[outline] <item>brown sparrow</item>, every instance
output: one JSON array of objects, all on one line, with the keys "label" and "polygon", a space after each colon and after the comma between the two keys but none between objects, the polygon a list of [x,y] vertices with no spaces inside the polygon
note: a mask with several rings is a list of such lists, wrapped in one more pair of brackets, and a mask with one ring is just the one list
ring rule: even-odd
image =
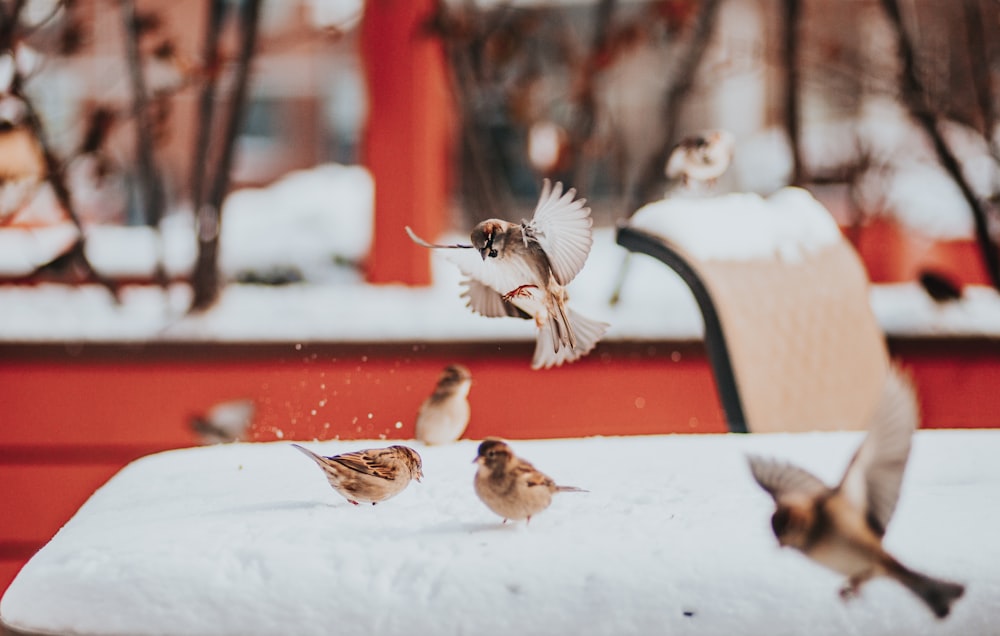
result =
[{"label": "brown sparrow", "polygon": [[965,591],[962,585],[934,579],[909,569],[884,550],[882,538],[896,506],[913,433],[919,417],[913,386],[894,370],[887,377],[886,388],[869,432],[852,459],[839,485],[831,489],[809,472],[787,463],[756,457],[749,457],[751,471],[756,480],[774,499],[777,506],[770,523],[780,545],[795,548],[816,562],[848,577],[840,593],[844,599],[855,596],[863,583],[875,576],[887,576],[903,584],[923,600],[939,618],[947,617],[951,606]]},{"label": "brown sparrow", "polygon": [[730,132],[723,130],[710,130],[684,138],[675,146],[668,159],[665,169],[665,173],[669,180],[679,180],[683,186],[691,189],[706,188],[712,186],[718,178],[722,176],[728,168],[734,154],[735,140]]},{"label": "brown sparrow", "polygon": [[581,316],[566,306],[567,293],[565,288],[583,267],[592,244],[590,209],[584,206],[584,199],[575,199],[575,189],[564,192],[560,182],[554,186],[546,179],[532,219],[518,224],[499,219],[488,219],[475,226],[471,233],[471,244],[435,245],[418,238],[409,227],[405,228],[414,242],[429,248],[476,248],[482,261],[464,260],[456,263],[467,278],[463,295],[473,312],[489,317],[506,317],[533,318],[539,330],[532,368],[547,368],[575,360],[591,351],[607,329],[607,324]]},{"label": "brown sparrow", "polygon": [[454,442],[462,436],[468,424],[470,416],[470,407],[467,399],[472,383],[470,372],[464,365],[452,364],[445,368],[433,392],[422,404],[417,415],[415,435],[416,439],[430,445]]},{"label": "brown sparrow", "polygon": [[362,502],[375,504],[388,499],[402,492],[413,478],[420,482],[423,475],[421,458],[417,452],[405,446],[397,445],[382,449],[370,449],[326,457],[317,454],[297,444],[291,445],[311,458],[324,472],[332,488],[352,504],[357,505]]},{"label": "brown sparrow", "polygon": [[550,478],[536,469],[528,462],[516,456],[505,442],[496,438],[488,438],[479,445],[478,454],[474,461],[478,466],[474,481],[475,492],[488,508],[503,518],[504,524],[509,519],[530,521],[531,517],[547,508],[551,503],[553,493],[561,492],[588,492],[580,488],[558,485]]}]

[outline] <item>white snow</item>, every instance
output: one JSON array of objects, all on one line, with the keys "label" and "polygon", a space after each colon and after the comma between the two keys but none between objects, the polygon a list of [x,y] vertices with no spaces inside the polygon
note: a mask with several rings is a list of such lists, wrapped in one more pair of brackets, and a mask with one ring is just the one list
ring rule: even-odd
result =
[{"label": "white snow", "polygon": [[783,188],[766,198],[754,193],[736,193],[711,197],[672,197],[645,205],[633,214],[630,225],[665,238],[700,260],[721,260],[734,261],[761,260],[800,261],[805,253],[816,251],[843,239],[833,216],[807,191],[799,188]]},{"label": "white snow", "polygon": [[[778,548],[770,529],[771,500],[750,478],[745,453],[785,457],[834,484],[861,438],[859,433],[828,433],[600,438],[511,442],[516,451],[559,482],[591,491],[557,495],[551,507],[525,524],[503,524],[472,493],[474,441],[439,447],[414,446],[423,456],[425,479],[380,506],[352,507],[330,489],[319,470],[286,443],[228,445],[162,453],[133,462],[97,492],[21,572],[0,602],[0,618],[11,627],[48,633],[225,634],[492,634],[994,634],[1000,615],[1000,509],[991,504],[1000,485],[1000,431],[918,431],[899,502],[884,545],[904,563],[927,574],[967,584],[967,591],[946,621],[937,621],[920,601],[897,583],[881,579],[865,585],[860,597],[844,604],[836,593],[843,580],[796,553]],[[388,444],[376,441],[309,443],[325,455]]]}]

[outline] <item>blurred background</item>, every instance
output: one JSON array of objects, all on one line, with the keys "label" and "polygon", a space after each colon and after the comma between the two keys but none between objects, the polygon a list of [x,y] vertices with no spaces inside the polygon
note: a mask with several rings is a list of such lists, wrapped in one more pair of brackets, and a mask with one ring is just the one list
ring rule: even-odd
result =
[{"label": "blurred background", "polygon": [[[829,209],[865,264],[874,286],[872,302],[893,354],[915,376],[929,427],[996,427],[1000,373],[1000,262],[997,245],[1000,180],[1000,4],[992,0],[566,0],[552,1],[354,0],[0,0],[0,507],[12,512],[0,525],[0,588],[95,489],[131,459],[164,449],[235,440],[412,438],[413,416],[445,365],[457,361],[471,368],[473,419],[466,436],[544,437],[726,431],[690,293],[662,267],[651,273],[636,266],[622,287],[623,253],[614,243],[614,228],[669,188],[663,166],[678,140],[704,129],[728,129],[737,141],[733,162],[714,192],[772,193],[788,185],[805,187]],[[573,298],[613,325],[608,337],[589,357],[559,370],[530,372],[531,326],[473,316],[458,297],[457,273],[405,236],[406,224],[430,240],[461,240],[483,218],[529,218],[544,178],[562,180],[588,199],[595,221],[595,247]],[[491,396],[520,396],[528,385],[534,392],[535,413],[512,418]]]}]

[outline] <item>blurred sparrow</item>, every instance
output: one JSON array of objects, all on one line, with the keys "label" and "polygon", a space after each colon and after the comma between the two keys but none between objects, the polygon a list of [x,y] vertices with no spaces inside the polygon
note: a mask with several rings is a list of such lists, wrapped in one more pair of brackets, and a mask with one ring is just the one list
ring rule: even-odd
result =
[{"label": "blurred sparrow", "polygon": [[516,520],[525,519],[530,522],[530,518],[550,506],[554,492],[588,492],[580,488],[558,485],[550,478],[536,469],[528,462],[515,456],[509,446],[500,439],[488,438],[478,447],[478,455],[474,461],[478,466],[474,481],[475,492],[488,508],[503,518],[504,524],[509,519]]},{"label": "blurred sparrow", "polygon": [[415,438],[429,445],[454,442],[462,436],[468,424],[470,416],[470,407],[467,399],[471,386],[471,374],[465,366],[454,364],[446,367],[437,383],[434,392],[422,403],[417,416]]},{"label": "blurred sparrow", "polygon": [[419,454],[406,446],[396,445],[381,449],[371,449],[325,457],[317,454],[297,444],[291,445],[311,458],[324,472],[332,488],[352,504],[357,505],[362,502],[375,504],[388,499],[402,492],[413,478],[419,482],[422,477],[422,463]]},{"label": "blurred sparrow", "polygon": [[665,169],[666,176],[672,180],[680,180],[681,184],[690,189],[702,189],[712,186],[727,170],[734,154],[735,141],[732,135],[724,130],[710,130],[684,138],[675,147],[669,157]]},{"label": "blurred sparrow", "polygon": [[896,506],[913,433],[918,422],[918,408],[912,386],[894,370],[887,377],[886,387],[867,436],[856,452],[839,485],[832,489],[807,471],[787,463],[756,457],[749,457],[751,471],[756,480],[774,499],[777,507],[770,522],[780,545],[797,549],[817,562],[849,578],[839,594],[845,599],[855,596],[863,583],[875,576],[887,576],[900,582],[921,598],[939,618],[947,617],[952,603],[964,593],[963,585],[934,579],[908,569],[883,549],[882,538]]},{"label": "blurred sparrow", "polygon": [[192,430],[199,435],[203,444],[228,443],[242,440],[252,423],[255,412],[255,404],[253,400],[247,399],[239,399],[215,404],[204,413],[192,416],[189,421]]},{"label": "blurred sparrow", "polygon": [[575,360],[591,351],[607,329],[607,324],[583,317],[565,306],[568,297],[565,289],[584,265],[592,243],[590,210],[583,199],[575,199],[575,189],[569,189],[564,195],[561,182],[554,186],[546,179],[532,219],[518,224],[498,219],[488,219],[475,226],[471,233],[472,244],[434,245],[421,239],[407,226],[407,231],[413,241],[429,248],[476,248],[482,260],[464,259],[454,261],[467,277],[463,294],[471,310],[487,317],[507,317],[533,318],[539,330],[532,368],[547,368]]}]

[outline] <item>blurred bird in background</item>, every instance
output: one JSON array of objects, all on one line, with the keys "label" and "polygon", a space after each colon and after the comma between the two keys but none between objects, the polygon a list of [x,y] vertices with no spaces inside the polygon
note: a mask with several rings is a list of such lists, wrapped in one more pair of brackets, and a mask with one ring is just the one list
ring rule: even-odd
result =
[{"label": "blurred bird in background", "polygon": [[851,461],[839,485],[832,489],[810,473],[791,464],[758,457],[749,457],[751,471],[755,479],[773,498],[777,506],[770,522],[780,545],[795,548],[816,562],[849,578],[840,593],[844,600],[857,595],[862,584],[876,576],[890,577],[907,587],[925,602],[938,618],[949,615],[951,604],[965,593],[963,585],[935,579],[909,569],[884,550],[882,539],[896,506],[913,434],[919,419],[918,406],[912,385],[895,369],[887,377],[886,387],[868,434]]},{"label": "blurred bird in background", "polygon": [[390,499],[404,490],[412,479],[422,480],[422,461],[420,455],[409,447],[396,445],[381,449],[370,449],[330,456],[322,456],[297,444],[291,445],[313,460],[323,471],[331,487],[355,506],[363,502],[374,504]]},{"label": "blurred bird in background", "polygon": [[735,140],[732,134],[724,130],[708,130],[683,138],[672,151],[665,166],[665,174],[672,183],[679,183],[679,187],[690,192],[704,192],[710,190],[729,167],[735,151]]},{"label": "blurred bird in background", "polygon": [[580,488],[557,485],[551,478],[534,468],[532,464],[516,456],[506,443],[496,438],[488,438],[479,445],[477,456],[474,461],[478,466],[474,481],[474,488],[478,497],[489,509],[503,518],[503,522],[524,519],[529,522],[533,516],[549,507],[553,494],[560,492],[588,492]]},{"label": "blurred bird in background", "polygon": [[471,233],[471,244],[435,245],[421,239],[407,226],[407,231],[413,241],[427,248],[475,248],[481,259],[460,258],[452,259],[466,277],[464,297],[472,311],[488,317],[517,317],[536,320],[538,334],[532,369],[547,368],[575,360],[591,351],[607,329],[608,324],[583,317],[566,306],[568,296],[565,288],[584,266],[592,244],[590,211],[583,199],[576,199],[574,189],[563,192],[562,184],[546,180],[532,219],[518,224],[499,219],[488,219],[475,226]]},{"label": "blurred bird in background", "polygon": [[456,441],[462,436],[469,422],[470,416],[470,406],[467,398],[471,387],[472,379],[468,368],[459,364],[452,364],[445,368],[437,383],[433,392],[422,404],[418,412],[415,430],[416,439],[429,445],[444,444]]},{"label": "blurred bird in background", "polygon": [[190,427],[200,438],[201,443],[207,445],[240,441],[244,440],[252,424],[256,409],[254,401],[249,399],[240,399],[215,404],[202,414],[192,415],[189,421]]}]

